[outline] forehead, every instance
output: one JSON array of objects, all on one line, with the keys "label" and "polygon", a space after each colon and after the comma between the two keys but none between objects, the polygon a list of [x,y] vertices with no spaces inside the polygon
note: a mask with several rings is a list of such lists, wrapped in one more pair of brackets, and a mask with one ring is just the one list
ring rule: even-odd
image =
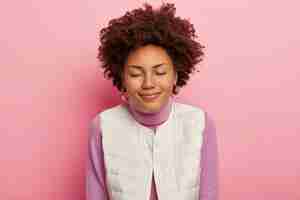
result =
[{"label": "forehead", "polygon": [[139,66],[145,68],[151,68],[155,66],[157,66],[156,67],[163,63],[165,64],[160,66],[163,66],[172,64],[171,58],[169,56],[164,48],[158,46],[152,45],[145,45],[147,46],[140,47],[129,54],[125,64],[128,68],[129,65]]}]

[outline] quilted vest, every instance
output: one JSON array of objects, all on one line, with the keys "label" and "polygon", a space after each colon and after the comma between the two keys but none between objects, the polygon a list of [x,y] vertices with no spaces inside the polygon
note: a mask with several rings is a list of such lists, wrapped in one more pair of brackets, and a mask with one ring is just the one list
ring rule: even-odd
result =
[{"label": "quilted vest", "polygon": [[[108,194],[111,200],[149,200],[152,180],[152,172],[154,175],[158,198],[160,200],[199,200],[200,175],[201,167],[201,148],[203,140],[203,134],[205,123],[205,111],[197,107],[177,102],[173,102],[170,114],[167,120],[156,128],[155,135],[152,129],[144,126],[134,119],[126,106],[121,104],[106,110],[100,113],[100,119],[102,135],[102,140],[106,173],[106,179]],[[147,142],[150,138],[152,148],[149,148]]]}]

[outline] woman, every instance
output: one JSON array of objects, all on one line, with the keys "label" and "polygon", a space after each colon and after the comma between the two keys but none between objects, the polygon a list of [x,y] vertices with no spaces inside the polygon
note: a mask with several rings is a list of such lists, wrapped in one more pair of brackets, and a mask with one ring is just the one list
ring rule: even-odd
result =
[{"label": "woman", "polygon": [[113,84],[122,92],[123,103],[100,113],[93,119],[90,130],[89,149],[86,178],[87,200],[174,200],[216,200],[218,191],[217,186],[217,150],[214,125],[212,121],[206,112],[202,109],[194,106],[176,102],[173,97],[179,92],[179,88],[185,85],[189,78],[190,73],[195,70],[195,65],[201,61],[204,54],[202,50],[204,47],[193,39],[196,37],[193,25],[187,20],[176,17],[174,4],[167,3],[155,10],[148,4],[144,4],[145,8],[135,9],[121,17],[110,21],[108,27],[102,29],[100,33],[100,44],[98,57],[107,76],[113,80]]}]

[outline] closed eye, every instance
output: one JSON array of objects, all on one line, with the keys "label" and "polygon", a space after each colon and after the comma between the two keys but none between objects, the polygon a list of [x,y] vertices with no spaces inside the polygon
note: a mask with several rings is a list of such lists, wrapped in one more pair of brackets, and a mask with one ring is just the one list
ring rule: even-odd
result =
[{"label": "closed eye", "polygon": [[130,74],[130,77],[138,77],[142,75],[139,74]]},{"label": "closed eye", "polygon": [[165,75],[166,73],[167,72],[158,73],[158,72],[155,74],[160,75]]}]

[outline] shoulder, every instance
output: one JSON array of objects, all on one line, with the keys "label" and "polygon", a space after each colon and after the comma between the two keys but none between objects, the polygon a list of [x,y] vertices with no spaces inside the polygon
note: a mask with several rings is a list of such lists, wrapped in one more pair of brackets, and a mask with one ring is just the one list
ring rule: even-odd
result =
[{"label": "shoulder", "polygon": [[206,112],[202,107],[197,106],[189,104],[177,102],[174,102],[174,112],[177,118],[188,119],[198,119],[203,121],[205,120]]},{"label": "shoulder", "polygon": [[203,124],[206,130],[210,130],[215,129],[215,124],[213,118],[209,112],[205,109],[202,107],[194,105],[183,103],[178,102],[174,102],[175,113],[176,117],[183,120],[184,121],[199,121],[197,122]]},{"label": "shoulder", "polygon": [[128,113],[126,106],[127,105],[121,104],[119,104],[110,108],[108,108],[104,110],[99,113],[98,114],[98,118],[101,119],[105,118],[108,119],[113,119],[127,117]]},{"label": "shoulder", "polygon": [[114,106],[103,110],[95,115],[92,119],[90,123],[90,127],[93,131],[91,132],[95,132],[95,131],[99,132],[100,131],[101,133],[101,125],[103,124],[103,120],[108,121],[115,120],[119,120],[122,118],[126,118],[128,114],[128,112],[126,108],[126,105],[122,104],[119,104]]},{"label": "shoulder", "polygon": [[174,100],[174,106],[177,112],[180,113],[187,113],[196,112],[204,114],[205,112],[205,110],[201,107],[189,104],[179,102],[175,102]]}]

